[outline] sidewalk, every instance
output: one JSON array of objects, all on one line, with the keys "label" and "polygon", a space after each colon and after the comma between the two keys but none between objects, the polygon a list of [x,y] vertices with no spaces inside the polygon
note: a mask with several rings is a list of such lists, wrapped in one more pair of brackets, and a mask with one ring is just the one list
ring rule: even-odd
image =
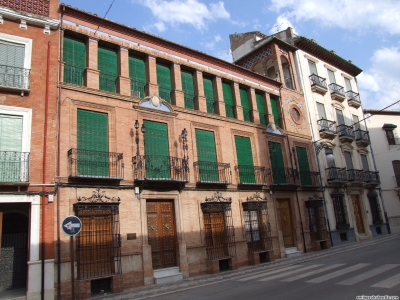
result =
[{"label": "sidewalk", "polygon": [[262,272],[263,270],[279,268],[285,266],[297,264],[327,256],[360,248],[367,247],[370,245],[383,242],[394,239],[398,239],[400,236],[399,234],[390,234],[380,237],[376,237],[372,239],[350,244],[338,246],[325,250],[303,254],[299,257],[278,259],[272,262],[262,264],[255,266],[247,266],[234,271],[228,271],[217,274],[209,274],[188,278],[175,283],[160,285],[150,285],[131,289],[122,293],[97,296],[95,299],[124,300],[133,299],[137,300],[149,298],[153,296],[172,293],[178,291],[225,281],[238,277],[252,273]]}]

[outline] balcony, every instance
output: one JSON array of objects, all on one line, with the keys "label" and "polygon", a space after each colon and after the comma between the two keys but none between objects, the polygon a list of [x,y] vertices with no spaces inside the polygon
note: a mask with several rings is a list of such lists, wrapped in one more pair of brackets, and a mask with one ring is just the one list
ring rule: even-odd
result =
[{"label": "balcony", "polygon": [[348,181],[352,182],[353,183],[361,183],[365,182],[365,179],[363,170],[349,169],[347,171],[347,175]]},{"label": "balcony", "polygon": [[145,96],[145,91],[146,83],[140,81],[136,81],[132,79],[131,80],[131,96],[136,98],[143,99]]},{"label": "balcony", "polygon": [[327,87],[326,79],[318,76],[319,75],[313,74],[309,76],[310,80],[311,86],[312,91],[315,92],[325,95],[328,90]]},{"label": "balcony", "polygon": [[235,118],[235,110],[234,105],[229,104],[225,103],[226,117],[233,118]]},{"label": "balcony", "polygon": [[359,94],[352,91],[347,91],[346,94],[348,101],[349,106],[351,106],[357,108],[361,106],[361,103]]},{"label": "balcony", "polygon": [[357,145],[363,147],[367,147],[369,144],[370,146],[370,140],[369,133],[370,132],[366,131],[360,129],[356,129],[358,130],[355,130],[355,137],[356,143]]},{"label": "balcony", "polygon": [[73,148],[68,151],[68,171],[70,179],[93,179],[116,180],[123,180],[123,154],[121,153],[106,152],[90,150],[76,149]]},{"label": "balcony", "polygon": [[244,121],[251,122],[252,118],[251,117],[251,110],[249,109],[243,108],[243,115]]},{"label": "balcony", "polygon": [[288,186],[286,185],[299,186],[300,184],[300,178],[299,173],[296,169],[290,168],[280,168],[282,169],[278,169],[272,170],[273,185],[277,185]]},{"label": "balcony", "polygon": [[230,163],[222,163],[203,161],[198,161],[193,163],[196,183],[201,184],[211,184],[224,185],[228,185],[232,183],[231,174]]},{"label": "balcony", "polygon": [[66,83],[74,84],[76,85],[83,86],[84,82],[85,68],[80,67],[72,65],[65,63],[64,65],[64,69],[63,82]]},{"label": "balcony", "polygon": [[30,153],[28,152],[2,151],[0,151],[0,185],[8,184],[12,185],[25,184],[29,184],[29,173]]},{"label": "balcony", "polygon": [[168,182],[180,182],[185,183],[189,182],[189,167],[186,159],[179,158],[170,156],[148,155],[141,155],[132,157],[133,171],[133,176],[135,181],[145,181]]},{"label": "balcony", "polygon": [[337,126],[337,130],[339,134],[339,139],[342,143],[347,142],[351,143],[355,140],[355,136],[353,127],[342,124]]},{"label": "balcony", "polygon": [[207,97],[206,100],[207,113],[214,114],[215,114],[215,108],[218,104],[218,102],[214,101],[215,102],[211,102]]},{"label": "balcony", "polygon": [[301,171],[299,172],[300,176],[300,183],[302,187],[313,187],[311,188],[317,187],[321,187],[320,174],[319,172],[311,171]]},{"label": "balcony", "polygon": [[171,93],[172,93],[171,89],[167,89],[165,88],[159,87],[159,97],[169,103],[171,103]]},{"label": "balcony", "polygon": [[19,68],[12,66],[0,65],[0,87],[1,89],[21,91],[30,92],[30,69]]},{"label": "balcony", "polygon": [[117,76],[113,74],[109,74],[104,72],[100,72],[99,75],[99,89],[101,90],[115,93],[116,92],[117,80]]},{"label": "balcony", "polygon": [[195,96],[192,94],[191,94],[184,92],[184,102],[185,108],[191,109],[195,109]]},{"label": "balcony", "polygon": [[345,94],[344,89],[342,86],[338,85],[335,83],[331,83],[329,86],[330,91],[332,99],[337,101],[342,102],[344,101],[346,97]]},{"label": "balcony", "polygon": [[321,119],[317,121],[317,122],[319,129],[320,138],[333,140],[337,134],[336,122],[324,119]]},{"label": "balcony", "polygon": [[374,187],[378,186],[381,182],[380,181],[380,177],[379,172],[369,171],[365,171],[364,173],[364,177],[366,184],[370,187]]},{"label": "balcony", "polygon": [[332,168],[328,168],[324,169],[326,170],[327,181],[330,183],[344,183],[348,181],[347,175],[346,168],[342,168],[330,167]]},{"label": "balcony", "polygon": [[235,167],[235,172],[236,172],[239,179],[239,185],[267,185],[268,183],[269,171],[267,168],[259,166],[239,165]]}]

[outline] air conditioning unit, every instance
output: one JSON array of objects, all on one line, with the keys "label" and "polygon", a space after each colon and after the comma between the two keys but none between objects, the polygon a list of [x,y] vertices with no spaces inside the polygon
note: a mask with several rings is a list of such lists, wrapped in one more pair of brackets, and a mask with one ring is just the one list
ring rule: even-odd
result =
[{"label": "air conditioning unit", "polygon": [[132,97],[141,98],[140,95],[140,91],[131,90],[131,95]]}]

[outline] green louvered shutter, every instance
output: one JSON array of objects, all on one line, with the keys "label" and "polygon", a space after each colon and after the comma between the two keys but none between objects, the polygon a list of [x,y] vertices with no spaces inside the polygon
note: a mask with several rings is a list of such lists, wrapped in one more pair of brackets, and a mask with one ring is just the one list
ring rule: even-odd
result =
[{"label": "green louvered shutter", "polygon": [[82,86],[83,84],[85,68],[86,68],[86,46],[84,42],[67,37],[64,37],[63,46],[63,51],[64,73],[64,82],[78,85]]},{"label": "green louvered shutter", "polygon": [[241,106],[242,104],[244,120],[248,122],[251,122],[251,117],[249,101],[247,91],[244,89],[240,88],[239,90],[240,92]]},{"label": "green louvered shutter", "polygon": [[145,94],[146,77],[146,73],[145,62],[143,59],[135,57],[129,56],[129,76],[131,80],[131,86],[132,96],[135,96],[139,98],[144,98]]},{"label": "green louvered shutter", "polygon": [[196,129],[195,133],[196,133],[197,154],[198,156],[200,181],[205,182],[218,182],[219,180],[218,172],[216,151],[215,144],[214,132],[207,131]]},{"label": "green louvered shutter", "polygon": [[118,59],[117,52],[109,49],[98,47],[98,70],[100,71],[99,78],[99,89],[102,90],[112,92],[116,92],[116,86],[118,74]]},{"label": "green louvered shutter", "polygon": [[158,64],[156,66],[157,77],[157,81],[159,88],[159,97],[163,99],[169,103],[171,103],[171,90],[172,92],[171,83],[171,73],[169,68],[170,67]]},{"label": "green louvered shutter", "polygon": [[240,183],[248,183],[246,184],[252,183],[256,183],[255,178],[254,167],[250,139],[245,137],[235,136],[235,141],[237,157],[239,170]]},{"label": "green louvered shutter", "polygon": [[4,115],[0,115],[0,182],[19,182],[20,180],[21,163],[22,133],[23,118],[20,116]]},{"label": "green louvered shutter", "polygon": [[105,177],[109,176],[109,163],[108,140],[108,115],[104,113],[78,109],[77,114],[77,146],[78,150],[77,163],[77,171],[80,176],[99,177]]},{"label": "green louvered shutter", "polygon": [[278,105],[278,101],[275,99],[274,98],[270,98],[271,107],[273,116],[274,118],[274,122],[276,126],[281,127],[279,114]]},{"label": "green louvered shutter", "polygon": [[273,174],[274,184],[285,184],[286,182],[286,178],[284,164],[281,143],[269,142],[270,157],[272,170]]},{"label": "green louvered shutter", "polygon": [[0,65],[2,66],[0,69],[0,85],[10,87],[24,88],[29,86],[29,82],[25,76],[24,70],[21,68],[24,68],[24,60],[25,46],[20,44],[9,43],[4,41],[0,41]]},{"label": "green louvered shutter", "polygon": [[224,102],[225,104],[226,116],[230,118],[235,118],[234,105],[233,97],[232,92],[231,85],[227,83],[222,83],[223,93]]},{"label": "green louvered shutter", "polygon": [[264,102],[263,97],[261,94],[257,94],[256,92],[256,98],[257,108],[259,112],[259,114],[260,124],[265,126],[267,125],[266,120],[266,113],[265,106]]},{"label": "green louvered shutter", "polygon": [[168,179],[170,178],[170,166],[169,153],[168,132],[168,128],[166,123],[162,123],[144,120],[144,124],[146,129],[145,136],[145,154],[146,174],[146,178],[155,178],[159,179],[163,178]]},{"label": "green louvered shutter", "polygon": [[181,71],[181,75],[182,89],[184,93],[184,100],[185,108],[194,109],[194,89],[193,76],[190,72]]},{"label": "green louvered shutter", "polygon": [[214,93],[213,84],[212,80],[207,78],[203,78],[204,94],[206,98],[207,113],[215,114],[214,102],[215,103]]},{"label": "green louvered shutter", "polygon": [[306,148],[298,147],[296,147],[296,149],[298,164],[300,173],[300,177],[302,186],[308,186],[312,185],[312,181],[310,171],[308,157]]}]

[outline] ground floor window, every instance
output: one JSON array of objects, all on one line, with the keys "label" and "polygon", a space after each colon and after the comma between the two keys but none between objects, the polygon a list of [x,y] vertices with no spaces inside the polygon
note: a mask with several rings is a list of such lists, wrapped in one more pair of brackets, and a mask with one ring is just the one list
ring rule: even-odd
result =
[{"label": "ground floor window", "polygon": [[308,224],[311,239],[315,241],[322,240],[327,240],[327,232],[325,216],[323,205],[323,199],[313,198],[305,202],[307,212]]},{"label": "ground floor window", "polygon": [[344,193],[340,190],[334,190],[331,194],[334,209],[336,222],[336,228],[339,229],[345,229],[349,228],[349,223],[347,217],[347,209],[345,203],[344,197]]},{"label": "ground floor window", "polygon": [[367,195],[368,197],[371,210],[371,213],[374,226],[375,225],[382,224],[383,222],[380,205],[379,204],[378,196],[376,192],[372,190],[373,191],[369,191]]}]

